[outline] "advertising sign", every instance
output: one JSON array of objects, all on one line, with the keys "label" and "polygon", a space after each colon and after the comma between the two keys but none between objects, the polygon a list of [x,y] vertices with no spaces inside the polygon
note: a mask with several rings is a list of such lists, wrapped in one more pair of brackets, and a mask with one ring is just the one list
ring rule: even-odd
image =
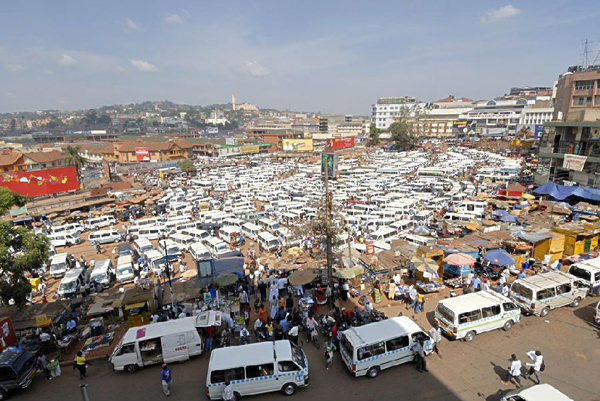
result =
[{"label": "advertising sign", "polygon": [[244,146],[240,147],[240,152],[243,153],[259,153],[259,149],[260,150],[258,145],[246,145],[248,146]]},{"label": "advertising sign", "polygon": [[135,147],[135,152],[136,158],[138,162],[148,162],[151,160],[150,157],[149,149],[145,147],[137,147],[136,149]]},{"label": "advertising sign", "polygon": [[283,139],[282,142],[283,151],[305,152],[309,151],[313,151],[313,139]]},{"label": "advertising sign", "polygon": [[16,193],[29,197],[45,195],[79,189],[79,185],[76,166],[65,167],[31,171],[11,172],[4,172],[0,173],[0,186],[5,187]]},{"label": "advertising sign", "polygon": [[333,153],[322,153],[321,158],[321,173],[324,178],[325,176],[325,168],[327,168],[327,173],[328,179],[336,179],[339,158],[337,154]]},{"label": "advertising sign", "polygon": [[17,344],[17,339],[13,327],[11,319],[6,317],[0,319],[0,352],[6,348]]},{"label": "advertising sign", "polygon": [[234,138],[226,138],[225,143],[227,145],[235,145],[236,143],[236,139]]},{"label": "advertising sign", "polygon": [[343,138],[338,138],[328,139],[326,143],[326,150],[330,150],[347,148],[351,148],[355,146],[355,137],[347,137]]},{"label": "advertising sign", "polygon": [[582,156],[567,154],[565,154],[563,163],[563,167],[564,169],[568,169],[576,171],[582,171],[587,158],[586,156]]}]

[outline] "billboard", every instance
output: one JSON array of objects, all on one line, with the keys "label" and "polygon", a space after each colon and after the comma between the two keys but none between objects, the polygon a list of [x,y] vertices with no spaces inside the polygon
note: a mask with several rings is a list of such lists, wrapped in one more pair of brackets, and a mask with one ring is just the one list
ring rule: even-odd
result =
[{"label": "billboard", "polygon": [[515,134],[518,138],[523,139],[539,139],[543,134],[543,125],[537,124],[517,124],[515,130]]},{"label": "billboard", "polygon": [[355,137],[347,137],[343,138],[338,138],[328,139],[326,143],[326,150],[330,150],[347,148],[351,148],[355,146]]},{"label": "billboard", "polygon": [[582,171],[585,163],[587,161],[587,157],[585,156],[581,156],[569,154],[565,154],[562,168],[577,171]]},{"label": "billboard", "polygon": [[455,120],[454,122],[453,120],[453,125],[452,132],[455,134],[466,134],[464,135],[471,133],[475,131],[475,125],[474,123],[468,124],[470,123],[466,120]]},{"label": "billboard", "polygon": [[334,153],[322,153],[321,158],[321,173],[324,178],[326,169],[327,167],[327,175],[328,179],[336,179],[337,171],[339,156]]},{"label": "billboard", "polygon": [[240,152],[243,153],[259,153],[260,149],[258,145],[246,145],[248,146],[244,146],[240,147]]},{"label": "billboard", "polygon": [[313,139],[282,139],[282,145],[283,151],[306,152],[313,151]]},{"label": "billboard", "polygon": [[150,157],[149,149],[146,147],[137,147],[136,146],[135,151],[136,158],[138,162],[148,162],[151,160]]},{"label": "billboard", "polygon": [[0,319],[0,352],[8,347],[17,345],[17,339],[13,327],[11,319],[6,317]]},{"label": "billboard", "polygon": [[29,197],[45,195],[79,189],[79,185],[76,167],[70,166],[68,167],[54,168],[32,171],[4,172],[0,173],[0,186],[5,187],[16,193]]},{"label": "billboard", "polygon": [[225,144],[228,145],[236,145],[236,139],[234,138],[226,138],[225,140]]}]

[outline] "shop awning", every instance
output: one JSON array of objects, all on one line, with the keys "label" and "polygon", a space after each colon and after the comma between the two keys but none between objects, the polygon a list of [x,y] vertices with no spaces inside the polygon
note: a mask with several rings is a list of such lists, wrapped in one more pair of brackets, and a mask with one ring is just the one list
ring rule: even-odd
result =
[{"label": "shop awning", "polygon": [[576,196],[588,200],[600,201],[600,190],[594,189],[589,187],[575,186],[570,186],[558,185],[553,182],[549,182],[537,188],[533,192],[539,195],[548,195],[558,200],[563,200],[570,196]]},{"label": "shop awning", "polygon": [[132,304],[127,305],[125,306],[125,310],[127,311],[132,309],[141,308],[145,306],[147,302],[145,300],[144,302],[140,302]]}]

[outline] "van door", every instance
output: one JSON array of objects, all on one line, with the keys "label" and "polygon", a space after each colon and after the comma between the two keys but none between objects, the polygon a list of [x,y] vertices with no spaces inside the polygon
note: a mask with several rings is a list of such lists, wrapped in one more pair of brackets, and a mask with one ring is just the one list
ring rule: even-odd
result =
[{"label": "van door", "polygon": [[186,333],[180,333],[161,337],[163,360],[166,363],[182,361],[189,359],[189,352],[186,339]]},{"label": "van door", "polygon": [[283,385],[279,381],[278,377],[274,370],[274,363],[265,363],[260,365],[256,365],[246,366],[247,391],[246,388],[243,395],[258,394],[275,390],[279,390]]},{"label": "van door", "polygon": [[201,338],[197,331],[191,331],[186,333],[186,341],[188,348],[188,352],[189,356],[200,355],[203,351]]},{"label": "van door", "polygon": [[119,349],[115,350],[111,358],[111,361],[115,370],[123,370],[126,366],[131,365],[141,366],[138,347],[136,345],[139,343],[131,343],[127,344],[123,344]]}]

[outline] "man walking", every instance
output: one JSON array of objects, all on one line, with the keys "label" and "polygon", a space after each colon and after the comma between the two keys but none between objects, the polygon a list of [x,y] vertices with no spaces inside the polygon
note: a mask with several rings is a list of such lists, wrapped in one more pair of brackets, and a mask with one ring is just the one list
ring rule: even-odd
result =
[{"label": "man walking", "polygon": [[413,285],[412,284],[409,288],[409,292],[408,292],[410,303],[407,307],[407,310],[412,308],[415,307],[417,300],[417,290],[415,289]]},{"label": "man walking", "polygon": [[521,388],[521,383],[520,379],[522,364],[515,354],[511,354],[511,364],[506,375],[505,379],[501,381],[503,385],[512,380],[514,378],[517,388]]},{"label": "man walking", "polygon": [[414,308],[415,314],[418,314],[420,308],[423,313],[424,311],[424,298],[423,294],[419,293],[417,293],[417,297],[415,305],[415,310]]},{"label": "man walking", "polygon": [[169,396],[170,394],[170,386],[172,383],[172,377],[171,370],[166,363],[163,363],[162,367],[161,376],[161,380],[163,392],[165,396]]},{"label": "man walking", "polygon": [[234,401],[235,399],[235,395],[233,390],[233,386],[229,380],[226,380],[225,383],[225,388],[224,388],[222,397],[223,401]]},{"label": "man walking", "polygon": [[423,345],[424,345],[424,341],[421,337],[413,347],[411,351],[415,352],[416,369],[420,372],[428,372],[428,369],[426,367],[425,355]]},{"label": "man walking", "polygon": [[527,366],[531,367],[525,375],[525,378],[529,379],[531,375],[535,375],[537,380],[537,384],[541,384],[540,372],[545,369],[542,353],[538,350],[534,351],[532,350],[526,354],[534,363],[526,363],[526,367]]},{"label": "man walking", "polygon": [[441,355],[439,351],[439,345],[441,341],[442,337],[441,330],[438,324],[436,323],[431,329],[429,333],[433,343],[433,348],[437,355],[441,358]]},{"label": "man walking", "polygon": [[79,351],[76,356],[74,360],[74,369],[78,369],[80,374],[80,378],[81,380],[85,378],[86,378],[86,360],[81,351]]}]

